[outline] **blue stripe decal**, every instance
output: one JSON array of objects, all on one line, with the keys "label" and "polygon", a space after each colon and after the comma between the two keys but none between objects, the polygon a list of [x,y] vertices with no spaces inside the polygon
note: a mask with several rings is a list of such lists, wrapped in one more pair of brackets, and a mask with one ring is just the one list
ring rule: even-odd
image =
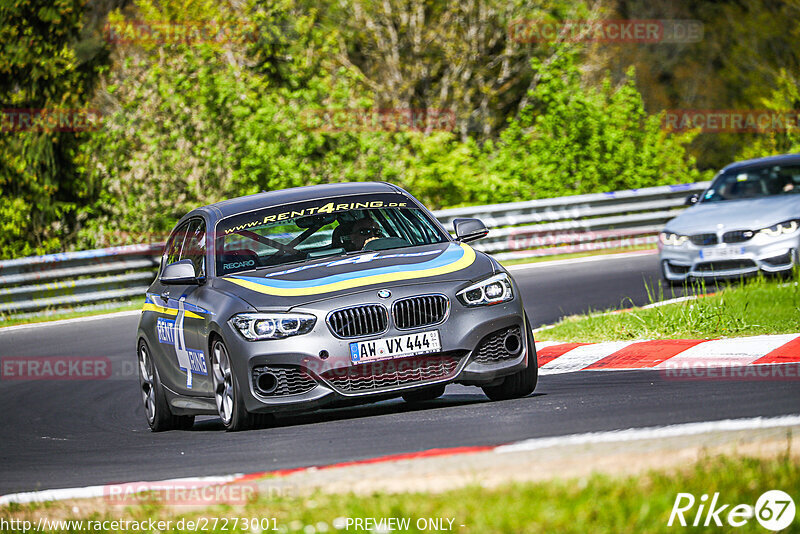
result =
[{"label": "blue stripe decal", "polygon": [[346,281],[376,275],[392,273],[401,271],[421,271],[448,265],[457,261],[463,257],[465,252],[460,246],[451,244],[444,252],[434,259],[416,264],[408,264],[369,269],[333,275],[309,280],[289,281],[242,276],[231,276],[231,277],[265,286],[283,289],[308,288],[321,286],[342,281]]}]

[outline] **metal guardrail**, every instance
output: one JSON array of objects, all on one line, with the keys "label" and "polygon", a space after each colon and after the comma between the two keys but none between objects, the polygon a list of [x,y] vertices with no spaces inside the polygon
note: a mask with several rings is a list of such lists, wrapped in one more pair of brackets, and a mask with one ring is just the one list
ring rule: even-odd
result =
[{"label": "metal guardrail", "polygon": [[614,192],[581,195],[484,206],[458,208],[433,212],[444,225],[450,226],[453,219],[460,217],[478,217],[491,229],[489,236],[474,245],[475,249],[490,253],[499,261],[655,243],[658,232],[666,222],[677,215],[685,206],[685,199],[689,194],[703,192],[710,182],[654,187]]},{"label": "metal guardrail", "polygon": [[[686,196],[704,190],[709,182],[655,187],[631,190],[434,211],[435,216],[450,229],[454,218],[475,217],[482,219],[491,230],[487,237],[473,246],[477,249],[489,253],[499,260],[525,258],[655,243],[659,229],[683,208]],[[110,302],[142,296],[154,278],[163,243],[114,247],[0,261],[0,316],[51,314],[109,306]]]},{"label": "metal guardrail", "polygon": [[162,246],[161,244],[150,244],[114,247],[95,250],[62,253],[0,261],[0,315],[18,315],[39,310],[54,309],[65,312],[82,307],[91,307],[99,303],[142,296],[154,278]]}]

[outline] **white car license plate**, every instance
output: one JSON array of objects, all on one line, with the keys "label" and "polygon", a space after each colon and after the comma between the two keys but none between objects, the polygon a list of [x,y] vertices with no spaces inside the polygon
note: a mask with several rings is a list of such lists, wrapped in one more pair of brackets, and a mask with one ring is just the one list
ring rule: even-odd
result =
[{"label": "white car license plate", "polygon": [[705,248],[700,250],[700,258],[706,260],[712,260],[732,258],[737,258],[744,255],[744,247],[724,247],[722,248]]},{"label": "white car license plate", "polygon": [[399,358],[436,352],[441,350],[439,335],[438,331],[430,331],[368,341],[354,342],[350,343],[351,363],[356,364],[377,360],[393,358]]}]

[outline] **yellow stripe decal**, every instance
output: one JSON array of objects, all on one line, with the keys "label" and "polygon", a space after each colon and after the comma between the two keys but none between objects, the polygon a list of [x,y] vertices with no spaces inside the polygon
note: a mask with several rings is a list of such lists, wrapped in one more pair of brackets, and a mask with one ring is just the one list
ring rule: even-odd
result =
[{"label": "yellow stripe decal", "polygon": [[278,296],[305,296],[356,288],[370,285],[437,276],[461,270],[473,264],[476,258],[475,251],[463,242],[460,246],[463,251],[461,257],[452,263],[429,269],[414,271],[400,271],[345,280],[323,285],[310,287],[284,288],[275,287],[236,278],[226,278],[231,282],[256,292]]},{"label": "yellow stripe decal", "polygon": [[[145,303],[141,311],[153,311],[155,312],[173,316],[177,316],[179,310],[160,306],[152,303]],[[202,316],[190,311],[185,311],[185,317],[192,318],[203,319]]]}]

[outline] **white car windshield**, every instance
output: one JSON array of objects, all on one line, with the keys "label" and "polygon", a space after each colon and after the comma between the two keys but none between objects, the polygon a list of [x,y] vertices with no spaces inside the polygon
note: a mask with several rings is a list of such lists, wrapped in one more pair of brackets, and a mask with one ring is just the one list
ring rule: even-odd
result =
[{"label": "white car windshield", "polygon": [[783,166],[779,165],[771,165],[762,167],[739,170],[731,170],[718,175],[704,195],[702,202],[713,202],[756,198],[779,195],[795,194],[800,193],[800,166],[792,165]]}]

